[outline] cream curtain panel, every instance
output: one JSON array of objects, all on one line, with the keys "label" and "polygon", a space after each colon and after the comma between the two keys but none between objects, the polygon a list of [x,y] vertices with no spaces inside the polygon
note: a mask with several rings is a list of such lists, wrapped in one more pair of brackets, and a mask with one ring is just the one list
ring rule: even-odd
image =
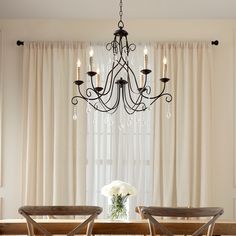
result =
[{"label": "cream curtain panel", "polygon": [[[27,43],[26,41],[23,51],[23,76],[24,80],[23,87],[23,131],[22,145],[23,149],[22,158],[22,195],[24,204],[70,204],[85,203],[84,193],[85,181],[84,175],[86,167],[86,120],[84,116],[80,116],[80,122],[75,123],[72,119],[72,107],[70,100],[73,94],[73,88],[72,83],[76,70],[74,70],[78,58],[86,58],[84,47],[81,43],[66,43],[62,42],[50,43],[39,42]],[[83,111],[83,102],[80,107]]]},{"label": "cream curtain panel", "polygon": [[[149,111],[132,116],[126,115],[121,108],[115,115],[97,113],[89,109],[83,100],[78,107],[78,121],[72,121],[73,109],[70,100],[75,92],[73,82],[76,77],[76,62],[79,57],[82,63],[81,75],[85,77],[88,54],[91,45],[76,43],[50,43],[34,42],[25,44],[23,51],[23,76],[24,80],[23,91],[23,114],[22,145],[23,149],[22,158],[22,200],[24,204],[97,204],[107,209],[107,199],[99,194],[102,186],[114,180],[118,179],[129,182],[137,188],[138,192],[137,196],[130,199],[131,213],[136,205],[145,204],[149,205],[182,206],[198,206],[207,204],[207,165],[210,155],[209,151],[210,147],[209,141],[211,112],[211,89],[212,49],[210,44],[205,42],[173,43],[162,43],[146,44],[149,52],[149,62],[153,72],[149,80],[157,94],[160,89],[159,79],[162,72],[162,61],[164,54],[168,61],[168,76],[172,79],[167,88],[173,94],[173,101],[169,107],[164,101],[157,101]],[[104,45],[92,45],[94,50],[94,60],[100,68],[102,78],[107,73],[111,60],[109,56],[104,50]],[[134,56],[129,58],[131,65],[138,72],[143,63],[143,45],[138,45]],[[168,111],[173,115],[167,118]]]},{"label": "cream curtain panel", "polygon": [[172,116],[170,120],[162,118],[165,112],[165,108],[162,103],[156,103],[154,114],[154,143],[154,178],[155,182],[154,186],[153,199],[154,204],[160,205],[189,206],[203,206],[209,203],[208,185],[209,175],[208,167],[210,156],[211,109],[211,88],[212,66],[213,61],[212,54],[212,45],[208,42],[181,42],[177,43],[155,44],[155,65],[163,58],[163,54],[167,56],[169,64],[168,75],[172,79],[170,84],[173,97],[171,105],[171,110]]}]

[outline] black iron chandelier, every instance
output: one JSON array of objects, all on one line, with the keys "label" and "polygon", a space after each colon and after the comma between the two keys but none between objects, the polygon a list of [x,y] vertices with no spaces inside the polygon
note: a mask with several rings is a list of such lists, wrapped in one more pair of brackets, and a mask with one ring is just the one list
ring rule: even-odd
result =
[{"label": "black iron chandelier", "polygon": [[129,65],[129,54],[136,49],[136,45],[134,43],[128,44],[128,32],[124,28],[124,24],[122,18],[123,14],[122,7],[123,5],[122,0],[120,0],[120,5],[118,28],[114,33],[114,40],[106,45],[106,49],[112,52],[114,60],[113,60],[111,69],[107,75],[103,85],[101,85],[100,76],[99,72],[94,71],[93,60],[93,51],[90,51],[89,64],[89,70],[87,74],[90,79],[91,86],[85,89],[84,93],[82,93],[82,85],[84,81],[80,79],[80,62],[77,66],[77,80],[73,82],[77,85],[79,95],[74,96],[71,101],[73,105],[78,105],[78,99],[83,99],[89,103],[96,111],[113,113],[118,109],[121,99],[125,110],[128,114],[132,114],[135,112],[144,111],[158,99],[164,96],[167,103],[172,101],[172,95],[166,92],[166,84],[170,79],[166,77],[167,67],[167,62],[165,56],[163,60],[163,71],[161,81],[163,85],[160,94],[155,96],[151,96],[151,87],[147,84],[148,76],[152,71],[148,68],[148,56],[146,47],[144,50],[144,67],[140,72],[139,81],[136,77],[134,72]]}]

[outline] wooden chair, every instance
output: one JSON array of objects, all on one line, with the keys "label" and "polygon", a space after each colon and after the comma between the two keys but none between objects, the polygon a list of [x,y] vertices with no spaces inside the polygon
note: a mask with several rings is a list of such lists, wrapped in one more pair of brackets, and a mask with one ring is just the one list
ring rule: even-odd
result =
[{"label": "wooden chair", "polygon": [[187,219],[192,218],[196,218],[201,217],[208,218],[206,222],[197,229],[196,230],[196,231],[192,233],[192,236],[198,236],[206,233],[207,231],[207,236],[212,236],[214,228],[215,223],[218,217],[224,213],[223,208],[213,207],[190,208],[181,208],[155,207],[140,207],[140,209],[143,215],[143,217],[148,219],[149,225],[150,235],[154,236],[156,234],[155,230],[158,229],[158,234],[163,234],[169,236],[173,236],[173,233],[166,227],[161,223],[159,222],[157,218],[160,217],[183,218]]},{"label": "wooden chair", "polygon": [[135,212],[139,214],[141,218],[141,219],[145,219],[145,217],[141,211],[141,210],[143,206],[136,206],[135,208]]},{"label": "wooden chair", "polygon": [[28,235],[31,236],[35,235],[34,233],[34,229],[37,229],[39,233],[48,236],[52,236],[53,234],[51,233],[46,229],[39,223],[35,221],[32,217],[35,216],[86,216],[86,218],[81,222],[79,222],[77,226],[66,235],[70,236],[73,236],[79,232],[82,228],[86,226],[87,228],[86,235],[89,236],[91,235],[95,218],[102,212],[102,208],[101,207],[93,206],[23,206],[19,208],[18,212],[23,216],[26,218],[28,231]]}]

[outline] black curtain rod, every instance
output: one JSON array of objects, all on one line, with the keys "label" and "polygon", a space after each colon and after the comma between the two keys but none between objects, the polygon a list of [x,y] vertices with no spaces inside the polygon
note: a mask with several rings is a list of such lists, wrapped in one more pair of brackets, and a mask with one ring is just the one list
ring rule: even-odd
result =
[{"label": "black curtain rod", "polygon": [[[17,40],[16,44],[18,45],[16,46],[23,46],[24,45],[24,41]],[[219,45],[219,41],[217,40],[213,40],[215,41],[211,41],[211,44],[216,46]]]}]

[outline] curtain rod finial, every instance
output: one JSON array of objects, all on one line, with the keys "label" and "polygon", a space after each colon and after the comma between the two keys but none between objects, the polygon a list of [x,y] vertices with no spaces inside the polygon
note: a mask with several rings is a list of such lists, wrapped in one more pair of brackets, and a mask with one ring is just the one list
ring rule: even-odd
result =
[{"label": "curtain rod finial", "polygon": [[17,40],[16,44],[18,45],[16,46],[21,46],[22,45],[23,46],[24,45],[24,41]]},{"label": "curtain rod finial", "polygon": [[210,43],[213,45],[217,45],[215,46],[219,45],[219,41],[217,40],[215,40]]}]

